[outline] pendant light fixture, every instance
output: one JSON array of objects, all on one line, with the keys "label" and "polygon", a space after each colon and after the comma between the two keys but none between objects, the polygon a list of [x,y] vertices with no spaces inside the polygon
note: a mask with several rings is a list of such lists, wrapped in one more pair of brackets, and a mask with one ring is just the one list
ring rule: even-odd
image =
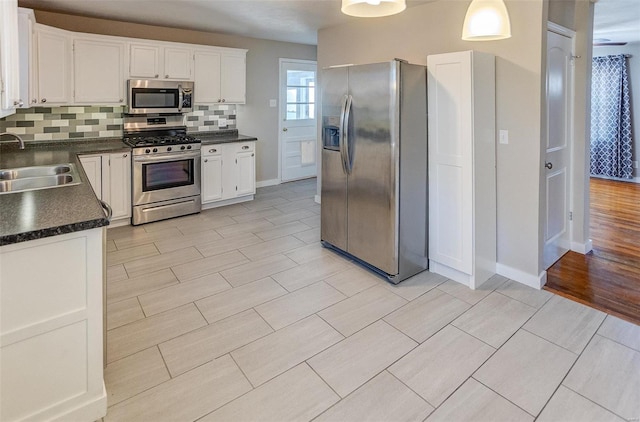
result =
[{"label": "pendant light fixture", "polygon": [[356,17],[380,17],[392,15],[402,12],[406,7],[406,0],[342,0],[342,6],[341,10],[344,14]]},{"label": "pendant light fixture", "polygon": [[473,0],[468,8],[464,21],[462,33],[462,40],[469,41],[484,41],[505,39],[511,37],[511,31],[509,15],[503,0]]}]

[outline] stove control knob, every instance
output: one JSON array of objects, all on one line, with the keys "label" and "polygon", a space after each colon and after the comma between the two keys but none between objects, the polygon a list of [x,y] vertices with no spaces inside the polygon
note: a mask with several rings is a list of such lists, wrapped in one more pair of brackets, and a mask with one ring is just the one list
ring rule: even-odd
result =
[{"label": "stove control knob", "polygon": [[193,146],[189,145],[188,144],[187,149],[191,149],[192,147]]},{"label": "stove control knob", "polygon": [[169,147],[167,148],[167,152],[169,152],[173,149],[170,147]]},{"label": "stove control knob", "polygon": [[151,152],[150,149],[146,149],[145,152],[146,153],[150,153]]},{"label": "stove control knob", "polygon": [[158,150],[157,148],[153,148],[153,152],[155,153],[159,151]]},{"label": "stove control knob", "polygon": [[186,149],[185,148],[185,146],[183,145],[179,148],[182,150]]}]

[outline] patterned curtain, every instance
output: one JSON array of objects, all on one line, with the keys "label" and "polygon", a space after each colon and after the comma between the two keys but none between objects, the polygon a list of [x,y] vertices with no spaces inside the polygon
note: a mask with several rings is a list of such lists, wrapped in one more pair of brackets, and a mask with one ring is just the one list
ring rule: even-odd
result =
[{"label": "patterned curtain", "polygon": [[633,171],[632,158],[632,143],[630,101],[630,94],[628,80],[627,61],[625,55],[609,55],[611,56],[593,57],[591,105],[591,132],[590,149],[591,153],[590,170],[591,175],[631,179]]}]

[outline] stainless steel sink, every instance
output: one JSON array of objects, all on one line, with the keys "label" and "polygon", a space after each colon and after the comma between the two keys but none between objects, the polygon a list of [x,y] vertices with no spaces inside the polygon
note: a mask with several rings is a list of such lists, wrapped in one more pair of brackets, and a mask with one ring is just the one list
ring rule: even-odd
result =
[{"label": "stainless steel sink", "polygon": [[82,183],[74,165],[70,163],[52,165],[25,167],[0,170],[0,194],[21,192],[25,191],[51,188],[56,187],[76,185]]}]

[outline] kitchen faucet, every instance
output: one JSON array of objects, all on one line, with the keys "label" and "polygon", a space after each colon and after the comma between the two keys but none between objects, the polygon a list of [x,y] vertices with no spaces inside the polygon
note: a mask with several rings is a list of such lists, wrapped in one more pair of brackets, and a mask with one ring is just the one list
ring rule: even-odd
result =
[{"label": "kitchen faucet", "polygon": [[25,147],[23,140],[17,135],[12,133],[7,132],[1,133],[0,132],[0,137],[7,135],[13,136],[16,139],[2,141],[1,139],[0,142],[15,141],[17,141],[18,142],[20,146],[19,147],[20,149],[24,149]]}]

